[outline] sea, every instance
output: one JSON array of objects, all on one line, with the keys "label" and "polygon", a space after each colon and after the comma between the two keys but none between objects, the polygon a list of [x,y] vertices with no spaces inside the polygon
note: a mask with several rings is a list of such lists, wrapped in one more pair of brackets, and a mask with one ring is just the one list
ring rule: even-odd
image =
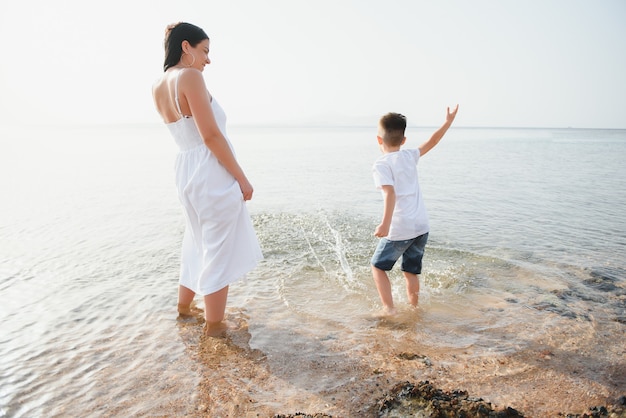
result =
[{"label": "sea", "polygon": [[[550,405],[580,413],[578,401],[605,405],[626,392],[626,130],[553,128],[470,128],[453,126],[438,146],[420,160],[417,168],[431,226],[424,262],[418,308],[409,307],[399,266],[390,272],[394,299],[399,311],[398,319],[378,317],[381,306],[368,264],[378,239],[372,235],[382,216],[382,195],[375,188],[370,167],[379,154],[375,122],[370,126],[231,126],[228,135],[255,191],[248,207],[265,257],[258,267],[230,288],[227,316],[236,327],[229,346],[202,337],[201,318],[187,323],[176,316],[177,285],[184,218],[175,190],[173,165],[177,150],[164,125],[6,126],[0,128],[0,417],[137,416],[266,416],[302,412],[344,416],[371,416],[376,399],[399,380],[428,380],[445,388],[467,390],[474,396],[527,411],[528,416],[551,415]],[[408,127],[406,147],[418,147],[437,127]],[[222,349],[220,359],[205,353]]]}]

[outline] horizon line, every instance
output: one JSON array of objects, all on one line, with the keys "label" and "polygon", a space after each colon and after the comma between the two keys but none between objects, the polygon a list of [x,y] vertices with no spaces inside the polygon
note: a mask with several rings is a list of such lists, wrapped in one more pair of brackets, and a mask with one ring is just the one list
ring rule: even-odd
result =
[{"label": "horizon line", "polygon": [[[364,128],[368,129],[377,126],[363,124],[319,123],[307,123],[287,122],[285,123],[232,123],[228,124],[228,128],[257,128],[261,129],[274,128]],[[88,127],[128,127],[159,126],[164,125],[161,121],[125,122],[87,122],[78,124],[74,122],[62,122],[56,123],[52,122],[32,123],[25,125],[34,128],[57,127],[87,128]],[[495,125],[491,126],[479,125],[452,125],[449,129],[546,129],[579,130],[626,130],[626,127],[617,128],[615,127],[587,127],[565,126],[501,126]],[[408,124],[406,129],[430,129],[439,127],[439,125],[422,125]],[[24,123],[14,124],[8,123],[0,123],[0,129],[6,127],[19,126],[24,127]]]}]

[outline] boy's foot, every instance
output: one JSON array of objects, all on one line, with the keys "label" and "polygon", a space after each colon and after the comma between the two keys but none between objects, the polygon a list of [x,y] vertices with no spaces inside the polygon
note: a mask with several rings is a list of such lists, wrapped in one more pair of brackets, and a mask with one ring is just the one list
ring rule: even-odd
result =
[{"label": "boy's foot", "polygon": [[374,315],[374,317],[379,318],[386,318],[394,316],[398,313],[394,306],[394,308],[385,307],[380,311]]},{"label": "boy's foot", "polygon": [[387,316],[392,316],[397,314],[397,311],[395,307],[384,307],[383,310],[384,314],[385,312]]}]

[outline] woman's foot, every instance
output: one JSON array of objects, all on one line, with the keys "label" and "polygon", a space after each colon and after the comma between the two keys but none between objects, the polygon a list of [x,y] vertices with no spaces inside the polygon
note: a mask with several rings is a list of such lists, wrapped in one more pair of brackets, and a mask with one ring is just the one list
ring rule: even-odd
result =
[{"label": "woman's foot", "polygon": [[184,317],[189,316],[193,316],[193,314],[191,310],[191,305],[179,304],[177,306],[179,315]]},{"label": "woman's foot", "polygon": [[181,317],[189,317],[201,315],[205,312],[200,308],[196,307],[195,302],[193,301],[188,305],[178,303],[177,308],[178,306],[178,312]]},{"label": "woman's foot", "polygon": [[221,337],[225,336],[226,332],[229,328],[227,323],[224,320],[219,322],[206,322],[204,329],[205,336],[210,337]]}]

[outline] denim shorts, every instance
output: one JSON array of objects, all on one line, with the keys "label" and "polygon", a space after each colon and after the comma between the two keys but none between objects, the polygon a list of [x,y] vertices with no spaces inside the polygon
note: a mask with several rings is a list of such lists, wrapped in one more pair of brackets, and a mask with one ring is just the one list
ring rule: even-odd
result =
[{"label": "denim shorts", "polygon": [[421,274],[422,266],[422,260],[425,248],[428,238],[428,232],[415,238],[407,240],[392,241],[385,238],[381,238],[371,260],[371,264],[375,267],[382,270],[387,271],[391,270],[398,259],[402,256],[401,270],[415,274]]}]

